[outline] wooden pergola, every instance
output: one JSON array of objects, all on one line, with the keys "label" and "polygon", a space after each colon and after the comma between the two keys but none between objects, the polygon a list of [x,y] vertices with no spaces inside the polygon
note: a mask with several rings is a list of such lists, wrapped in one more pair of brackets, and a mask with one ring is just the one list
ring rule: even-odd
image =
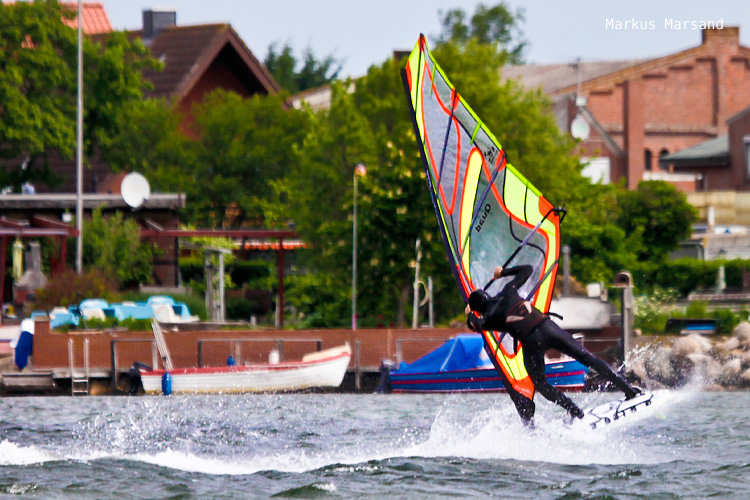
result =
[{"label": "wooden pergola", "polygon": [[284,255],[283,240],[288,239],[298,239],[299,235],[296,231],[288,230],[263,230],[241,229],[197,229],[187,230],[163,228],[154,223],[149,221],[148,228],[141,229],[140,234],[141,238],[157,237],[162,238],[175,238],[175,255],[179,248],[178,242],[180,238],[203,237],[223,237],[235,240],[258,239],[270,239],[279,242],[276,249],[277,257],[277,265],[278,289],[279,298],[278,303],[280,327],[283,327],[284,317],[283,309],[284,305]]}]

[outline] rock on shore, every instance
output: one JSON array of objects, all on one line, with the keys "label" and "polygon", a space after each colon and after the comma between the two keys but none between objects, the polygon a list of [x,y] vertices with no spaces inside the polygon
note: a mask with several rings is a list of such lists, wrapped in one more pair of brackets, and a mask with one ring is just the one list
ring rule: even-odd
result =
[{"label": "rock on shore", "polygon": [[642,385],[650,388],[677,387],[690,383],[699,384],[716,390],[750,388],[750,323],[744,322],[737,326],[730,337],[709,338],[694,334],[679,337],[669,346],[647,346],[638,350],[631,352],[628,370],[633,377],[639,379]]}]

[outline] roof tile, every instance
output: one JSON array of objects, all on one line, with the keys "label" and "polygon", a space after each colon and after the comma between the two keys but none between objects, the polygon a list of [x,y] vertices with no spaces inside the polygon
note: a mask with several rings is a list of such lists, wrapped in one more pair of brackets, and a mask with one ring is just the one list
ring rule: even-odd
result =
[{"label": "roof tile", "polygon": [[[83,22],[83,31],[88,35],[111,32],[112,28],[106,12],[103,3],[99,2],[83,2],[81,6]],[[62,6],[77,12],[78,6],[77,2],[61,2]],[[73,28],[78,28],[78,20],[77,17],[73,19],[64,19],[64,23]]]}]

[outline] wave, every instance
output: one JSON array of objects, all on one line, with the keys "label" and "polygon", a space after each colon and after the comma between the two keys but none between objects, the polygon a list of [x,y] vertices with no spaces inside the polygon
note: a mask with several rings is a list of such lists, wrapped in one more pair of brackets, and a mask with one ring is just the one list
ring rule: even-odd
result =
[{"label": "wave", "polygon": [[6,466],[13,465],[29,465],[59,460],[60,458],[46,451],[33,446],[22,446],[6,440],[0,441],[0,465]]},{"label": "wave", "polygon": [[[508,398],[482,399],[472,400],[477,408],[467,413],[467,401],[459,396],[445,398],[428,428],[393,427],[385,430],[387,435],[370,435],[357,438],[341,435],[328,438],[331,442],[308,448],[292,442],[280,443],[273,439],[263,448],[251,449],[240,442],[231,447],[208,451],[191,438],[151,441],[153,434],[115,432],[122,425],[111,422],[91,433],[108,438],[110,446],[97,446],[79,441],[58,445],[51,449],[20,445],[7,440],[0,442],[0,465],[25,465],[63,460],[86,462],[105,459],[128,460],[177,470],[214,475],[249,475],[264,471],[299,473],[330,467],[357,467],[361,464],[378,467],[377,462],[395,458],[416,457],[431,458],[452,457],[541,462],[576,465],[595,464],[663,463],[673,460],[674,447],[669,445],[669,433],[659,428],[669,421],[670,409],[694,397],[697,391],[657,391],[651,410],[597,430],[562,425],[563,415],[559,408],[538,398],[535,431],[524,428]],[[616,395],[588,394],[574,397],[582,407],[592,406]],[[113,440],[113,434],[121,437]]]}]

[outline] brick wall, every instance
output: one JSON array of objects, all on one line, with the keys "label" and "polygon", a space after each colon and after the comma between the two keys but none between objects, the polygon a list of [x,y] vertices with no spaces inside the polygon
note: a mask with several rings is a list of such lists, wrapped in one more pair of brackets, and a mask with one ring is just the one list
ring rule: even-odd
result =
[{"label": "brick wall", "polygon": [[745,137],[750,137],[750,109],[731,120],[729,127],[729,138],[730,162],[732,169],[730,180],[733,189],[745,191],[750,191],[750,176],[747,172],[747,163],[748,159],[745,152]]},{"label": "brick wall", "polygon": [[[383,360],[412,362],[443,344],[447,340],[467,330],[460,328],[413,329],[323,330],[286,331],[282,330],[216,330],[182,332],[164,331],[165,340],[169,348],[175,367],[198,367],[199,341],[203,341],[202,366],[224,366],[229,355],[234,356],[237,363],[251,362],[260,363],[267,362],[269,352],[278,346],[278,338],[283,340],[283,360],[298,360],[305,354],[316,350],[318,340],[323,350],[349,342],[353,350],[353,356],[349,368],[354,369],[357,363],[356,347],[359,343],[359,365],[363,371],[376,371]],[[69,365],[68,356],[68,343],[72,338],[74,345],[75,368],[82,368],[84,340],[89,340],[90,365],[93,370],[112,370],[112,341],[116,342],[115,353],[118,372],[126,372],[136,361],[151,365],[154,351],[152,346],[153,332],[79,332],[61,333],[50,330],[48,321],[36,321],[33,354],[34,368],[40,370],[68,369]],[[586,347],[595,354],[601,355],[610,362],[614,360],[612,353],[621,337],[619,328],[607,327],[602,330],[570,330],[574,333],[584,333]]]},{"label": "brick wall", "polygon": [[[645,150],[652,153],[652,170],[658,170],[658,154],[663,150],[672,153],[691,147],[728,132],[726,120],[750,105],[750,49],[739,45],[739,27],[726,27],[722,30],[707,30],[703,32],[703,42],[700,46],[653,60],[582,83],[582,94],[587,97],[588,109],[620,147],[626,151],[623,168],[613,162],[611,173],[613,183],[625,176],[630,189],[634,188],[643,177]],[[708,179],[705,189],[721,189],[731,183],[718,173],[716,179]],[[560,89],[559,94],[571,93],[571,88]],[[740,189],[750,189],[749,185]]]},{"label": "brick wall", "polygon": [[[203,340],[203,366],[224,366],[228,356],[233,355],[238,363],[251,362],[267,362],[270,350],[278,346],[277,339],[283,339],[283,355],[285,360],[298,360],[305,354],[316,350],[319,339],[323,350],[349,342],[354,351],[358,341],[360,348],[360,366],[369,370],[377,370],[383,359],[396,360],[399,345],[401,345],[402,360],[411,362],[439,346],[446,340],[466,330],[460,329],[410,329],[340,330],[306,330],[302,331],[266,330],[213,330],[180,332],[164,331],[165,340],[169,348],[175,367],[194,367],[198,365],[198,343]],[[93,369],[110,370],[112,366],[112,341],[116,341],[116,363],[119,371],[127,370],[137,360],[151,365],[153,355],[152,344],[153,336],[152,332],[78,332],[62,333],[50,330],[48,321],[37,321],[35,327],[33,360],[35,369],[46,370],[68,368],[68,343],[72,338],[77,368],[82,366],[84,340],[89,339],[90,365]],[[356,362],[353,355],[351,368]]]}]

